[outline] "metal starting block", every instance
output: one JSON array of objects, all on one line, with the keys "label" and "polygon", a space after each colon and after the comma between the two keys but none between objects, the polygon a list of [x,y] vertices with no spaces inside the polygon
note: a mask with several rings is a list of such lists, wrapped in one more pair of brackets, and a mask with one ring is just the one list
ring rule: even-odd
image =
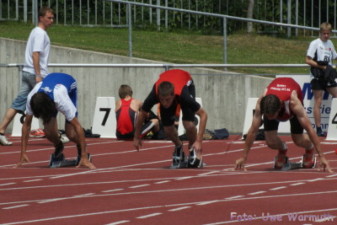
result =
[{"label": "metal starting block", "polygon": [[[75,159],[64,159],[64,158],[60,160],[55,160],[53,154],[51,154],[49,166],[51,168],[69,167],[72,167],[77,166],[80,161],[80,159],[79,157]],[[90,162],[92,161],[91,158],[91,156],[88,152],[88,158]]]}]

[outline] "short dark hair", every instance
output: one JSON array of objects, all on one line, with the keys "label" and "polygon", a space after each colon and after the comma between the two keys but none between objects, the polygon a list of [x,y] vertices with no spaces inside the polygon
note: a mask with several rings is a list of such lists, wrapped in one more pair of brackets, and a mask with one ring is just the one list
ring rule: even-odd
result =
[{"label": "short dark hair", "polygon": [[279,98],[276,95],[270,94],[265,96],[261,99],[260,105],[260,109],[262,114],[272,115],[276,113],[281,107],[281,102]]},{"label": "short dark hair", "polygon": [[164,81],[160,83],[158,87],[158,95],[163,96],[175,95],[174,94],[174,86],[171,82],[165,81]]},{"label": "short dark hair", "polygon": [[40,17],[44,17],[47,13],[48,12],[49,12],[54,15],[54,13],[53,9],[52,9],[48,7],[44,6],[39,9],[39,13],[38,16]]},{"label": "short dark hair", "polygon": [[56,115],[57,111],[55,103],[46,93],[40,92],[36,92],[32,97],[30,103],[31,108],[34,116],[43,120],[43,123],[48,123],[51,119],[53,117]]},{"label": "short dark hair", "polygon": [[119,96],[122,100],[123,99],[128,96],[132,97],[133,93],[132,89],[129,85],[123,84],[122,84],[119,89]]}]

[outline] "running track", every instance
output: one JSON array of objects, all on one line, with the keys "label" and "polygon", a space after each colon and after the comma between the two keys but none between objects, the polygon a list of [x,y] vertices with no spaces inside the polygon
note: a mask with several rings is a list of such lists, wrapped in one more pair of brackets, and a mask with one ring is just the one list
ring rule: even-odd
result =
[{"label": "running track", "polygon": [[[320,172],[315,169],[294,170],[285,172],[272,170],[272,162],[276,152],[268,149],[263,141],[255,142],[254,147],[248,159],[248,172],[233,171],[234,161],[241,155],[243,144],[239,136],[233,135],[228,140],[204,141],[203,146],[206,165],[203,169],[169,169],[173,145],[166,141],[145,141],[140,152],[135,151],[131,142],[124,142],[111,139],[87,138],[88,150],[92,155],[96,170],[90,170],[79,168],[65,168],[51,169],[46,166],[53,149],[46,139],[31,138],[28,152],[31,162],[20,169],[13,167],[19,159],[20,139],[10,138],[14,142],[14,146],[0,146],[0,224],[14,225],[19,224],[110,224],[145,224],[149,225],[182,224],[186,225],[211,224],[302,224],[337,224],[337,173]],[[333,169],[337,172],[337,156],[334,151],[337,146],[337,142],[321,140],[323,149]],[[283,136],[289,147],[289,157],[294,161],[298,161],[303,153],[302,149],[295,147],[288,136]],[[75,145],[67,142],[64,154],[68,157],[75,157]]]}]

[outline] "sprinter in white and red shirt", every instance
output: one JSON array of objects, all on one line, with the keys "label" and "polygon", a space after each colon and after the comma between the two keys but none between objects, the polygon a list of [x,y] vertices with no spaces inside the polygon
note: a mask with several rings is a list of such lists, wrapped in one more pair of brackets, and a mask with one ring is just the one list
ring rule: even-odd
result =
[{"label": "sprinter in white and red shirt", "polygon": [[[328,172],[332,172],[328,162],[321,150],[318,136],[314,130],[303,106],[303,99],[300,86],[291,78],[276,78],[269,84],[264,93],[263,96],[258,99],[253,117],[253,121],[246,138],[243,156],[236,161],[236,169],[245,169],[244,165],[245,165],[250,150],[255,139],[256,134],[261,124],[264,123],[264,131],[266,142],[269,148],[278,150],[278,154],[275,158],[274,168],[285,170],[290,169],[290,164],[286,155],[288,149],[286,144],[277,134],[279,122],[290,120],[291,137],[296,145],[304,148],[305,152],[302,163],[303,168],[311,168],[315,166],[315,158],[314,149],[318,155],[323,170],[327,169]],[[306,130],[307,134],[303,133],[304,129]]]}]

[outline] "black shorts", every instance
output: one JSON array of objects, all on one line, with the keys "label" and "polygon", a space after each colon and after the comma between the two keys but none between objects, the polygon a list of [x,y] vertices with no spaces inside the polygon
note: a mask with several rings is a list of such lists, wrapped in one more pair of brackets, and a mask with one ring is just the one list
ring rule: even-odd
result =
[{"label": "black shorts", "polygon": [[322,79],[319,79],[315,78],[311,80],[311,86],[312,90],[326,90],[326,88],[335,87],[337,87],[337,83],[335,81],[331,82],[328,82]]},{"label": "black shorts", "polygon": [[[294,117],[289,120],[291,129],[290,127],[291,134],[303,134],[303,128],[299,122],[297,118],[298,117]],[[264,130],[267,131],[271,131],[278,130],[278,128],[280,121],[276,120],[269,120],[266,118],[263,119],[264,125]]]},{"label": "black shorts", "polygon": [[[160,108],[161,121],[163,125],[164,126],[171,126],[180,118],[177,118],[176,111],[179,104],[176,100],[175,100],[172,105],[168,108],[163,108],[161,105]],[[192,121],[192,123],[195,119],[195,111],[193,111],[189,105],[181,104],[182,118],[183,121]],[[195,87],[193,83],[188,86],[183,87],[188,89],[188,93],[195,99]]]}]

